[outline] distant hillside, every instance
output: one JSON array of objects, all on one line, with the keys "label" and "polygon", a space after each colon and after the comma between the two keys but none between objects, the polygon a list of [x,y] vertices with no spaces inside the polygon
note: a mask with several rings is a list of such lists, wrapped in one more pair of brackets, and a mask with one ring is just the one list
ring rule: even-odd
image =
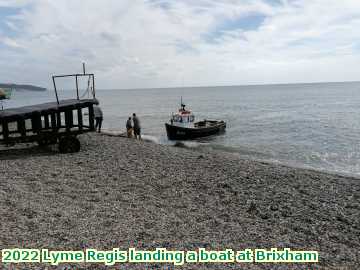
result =
[{"label": "distant hillside", "polygon": [[11,84],[6,84],[0,83],[0,88],[11,88],[17,90],[21,90],[38,91],[44,91],[48,90],[46,88],[30,85]]}]

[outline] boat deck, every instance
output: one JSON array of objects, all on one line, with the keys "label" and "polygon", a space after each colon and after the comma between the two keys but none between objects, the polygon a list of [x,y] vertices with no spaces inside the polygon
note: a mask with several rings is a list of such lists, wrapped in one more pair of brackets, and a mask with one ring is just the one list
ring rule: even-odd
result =
[{"label": "boat deck", "polygon": [[210,127],[218,125],[218,124],[223,122],[224,121],[216,120],[202,120],[204,121],[195,122],[194,125],[195,128],[203,128]]}]

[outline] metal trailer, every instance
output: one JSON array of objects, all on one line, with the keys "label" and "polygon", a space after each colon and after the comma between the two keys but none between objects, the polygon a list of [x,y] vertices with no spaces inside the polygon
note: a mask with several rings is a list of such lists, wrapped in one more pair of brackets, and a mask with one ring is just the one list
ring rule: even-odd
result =
[{"label": "metal trailer", "polygon": [[[59,151],[63,153],[76,152],[80,151],[80,142],[76,135],[95,131],[94,120],[94,110],[93,106],[99,103],[95,96],[95,79],[94,74],[85,73],[85,65],[83,74],[59,75],[52,77],[53,81],[56,98],[56,102],[47,103],[11,109],[0,110],[0,144],[11,145],[18,143],[23,143],[36,142],[41,146],[59,143]],[[74,77],[76,85],[76,99],[59,100],[56,84],[56,78]],[[91,92],[92,98],[84,99],[80,99],[79,92],[78,79],[81,77],[88,77],[88,87],[87,91]]]}]

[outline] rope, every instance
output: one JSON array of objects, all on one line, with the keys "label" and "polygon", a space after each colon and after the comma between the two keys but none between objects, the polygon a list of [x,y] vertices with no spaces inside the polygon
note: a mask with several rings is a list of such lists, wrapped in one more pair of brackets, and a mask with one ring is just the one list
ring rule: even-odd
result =
[{"label": "rope", "polygon": [[88,88],[80,98],[81,99],[83,99],[85,96],[89,91],[89,90]]},{"label": "rope", "polygon": [[83,99],[87,93],[88,95],[88,99],[89,97],[90,83],[90,75],[88,79],[87,89],[86,90],[80,98],[81,99]]}]

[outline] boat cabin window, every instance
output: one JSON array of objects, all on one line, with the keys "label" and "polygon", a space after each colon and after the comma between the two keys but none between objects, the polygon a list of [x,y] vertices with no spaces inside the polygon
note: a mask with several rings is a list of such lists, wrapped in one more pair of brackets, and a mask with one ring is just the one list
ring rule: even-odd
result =
[{"label": "boat cabin window", "polygon": [[184,116],[178,115],[173,115],[172,119],[174,122],[183,123],[189,123],[194,122],[194,115],[182,115]]}]

